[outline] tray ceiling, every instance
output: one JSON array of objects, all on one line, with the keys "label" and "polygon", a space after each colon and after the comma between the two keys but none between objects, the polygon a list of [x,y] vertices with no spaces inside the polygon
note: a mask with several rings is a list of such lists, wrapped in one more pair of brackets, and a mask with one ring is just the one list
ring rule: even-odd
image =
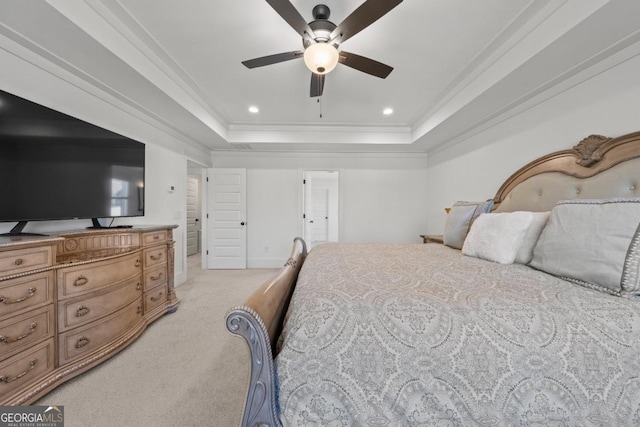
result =
[{"label": "tray ceiling", "polygon": [[[360,151],[430,152],[458,141],[598,73],[603,64],[609,67],[638,54],[640,38],[640,1],[487,0],[407,0],[342,45],[344,49],[394,66],[389,78],[382,80],[341,65],[327,75],[322,98],[309,98],[310,73],[301,59],[247,70],[240,61],[302,48],[300,36],[263,0],[223,1],[128,0],[32,1],[1,3],[0,10],[0,46],[10,50],[12,42],[50,62],[52,72],[65,71],[90,83],[97,97],[112,97],[125,107],[167,126],[184,139],[212,150]],[[363,2],[351,0],[326,0],[333,23],[339,23]],[[311,11],[316,2],[295,0],[291,1],[307,21],[312,21]],[[258,106],[259,113],[249,113],[249,106]],[[391,116],[382,114],[384,108],[393,108]]]}]

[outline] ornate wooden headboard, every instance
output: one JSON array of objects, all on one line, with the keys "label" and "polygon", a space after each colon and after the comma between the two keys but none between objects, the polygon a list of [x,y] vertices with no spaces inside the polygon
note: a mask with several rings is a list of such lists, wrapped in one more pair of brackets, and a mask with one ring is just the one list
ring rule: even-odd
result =
[{"label": "ornate wooden headboard", "polygon": [[610,138],[599,135],[592,135],[582,140],[572,149],[555,152],[535,160],[521,168],[505,181],[494,198],[494,212],[507,212],[519,210],[536,211],[549,211],[560,199],[590,199],[624,197],[640,197],[640,132],[635,132],[615,138]]}]

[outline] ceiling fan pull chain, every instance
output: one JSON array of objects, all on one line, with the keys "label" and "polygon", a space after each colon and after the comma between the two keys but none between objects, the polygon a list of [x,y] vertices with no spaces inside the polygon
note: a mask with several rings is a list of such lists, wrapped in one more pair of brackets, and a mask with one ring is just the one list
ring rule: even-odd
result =
[{"label": "ceiling fan pull chain", "polygon": [[319,97],[317,98],[317,102],[319,105],[319,117],[322,118],[323,118],[322,107],[321,97]]}]

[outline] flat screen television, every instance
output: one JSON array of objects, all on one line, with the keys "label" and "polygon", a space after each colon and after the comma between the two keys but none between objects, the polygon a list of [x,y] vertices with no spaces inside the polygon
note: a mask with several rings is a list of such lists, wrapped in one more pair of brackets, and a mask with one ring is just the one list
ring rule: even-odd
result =
[{"label": "flat screen television", "polygon": [[145,145],[139,142],[22,98],[0,90],[0,222],[18,222],[9,234],[20,234],[28,221],[76,219],[92,219],[93,227],[103,227],[97,219],[104,218],[144,216]]}]

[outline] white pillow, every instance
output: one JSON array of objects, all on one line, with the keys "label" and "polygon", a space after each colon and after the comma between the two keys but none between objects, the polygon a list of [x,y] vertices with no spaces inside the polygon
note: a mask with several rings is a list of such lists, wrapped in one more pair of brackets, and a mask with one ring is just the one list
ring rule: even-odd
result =
[{"label": "white pillow", "polygon": [[512,212],[510,213],[486,213],[479,216],[474,222],[466,238],[461,252],[466,255],[504,264],[512,264],[524,240],[533,217],[533,212]]},{"label": "white pillow", "polygon": [[533,252],[537,242],[544,228],[548,221],[551,212],[532,212],[532,220],[526,234],[523,242],[515,258],[515,263],[523,264],[527,264],[533,259]]}]

